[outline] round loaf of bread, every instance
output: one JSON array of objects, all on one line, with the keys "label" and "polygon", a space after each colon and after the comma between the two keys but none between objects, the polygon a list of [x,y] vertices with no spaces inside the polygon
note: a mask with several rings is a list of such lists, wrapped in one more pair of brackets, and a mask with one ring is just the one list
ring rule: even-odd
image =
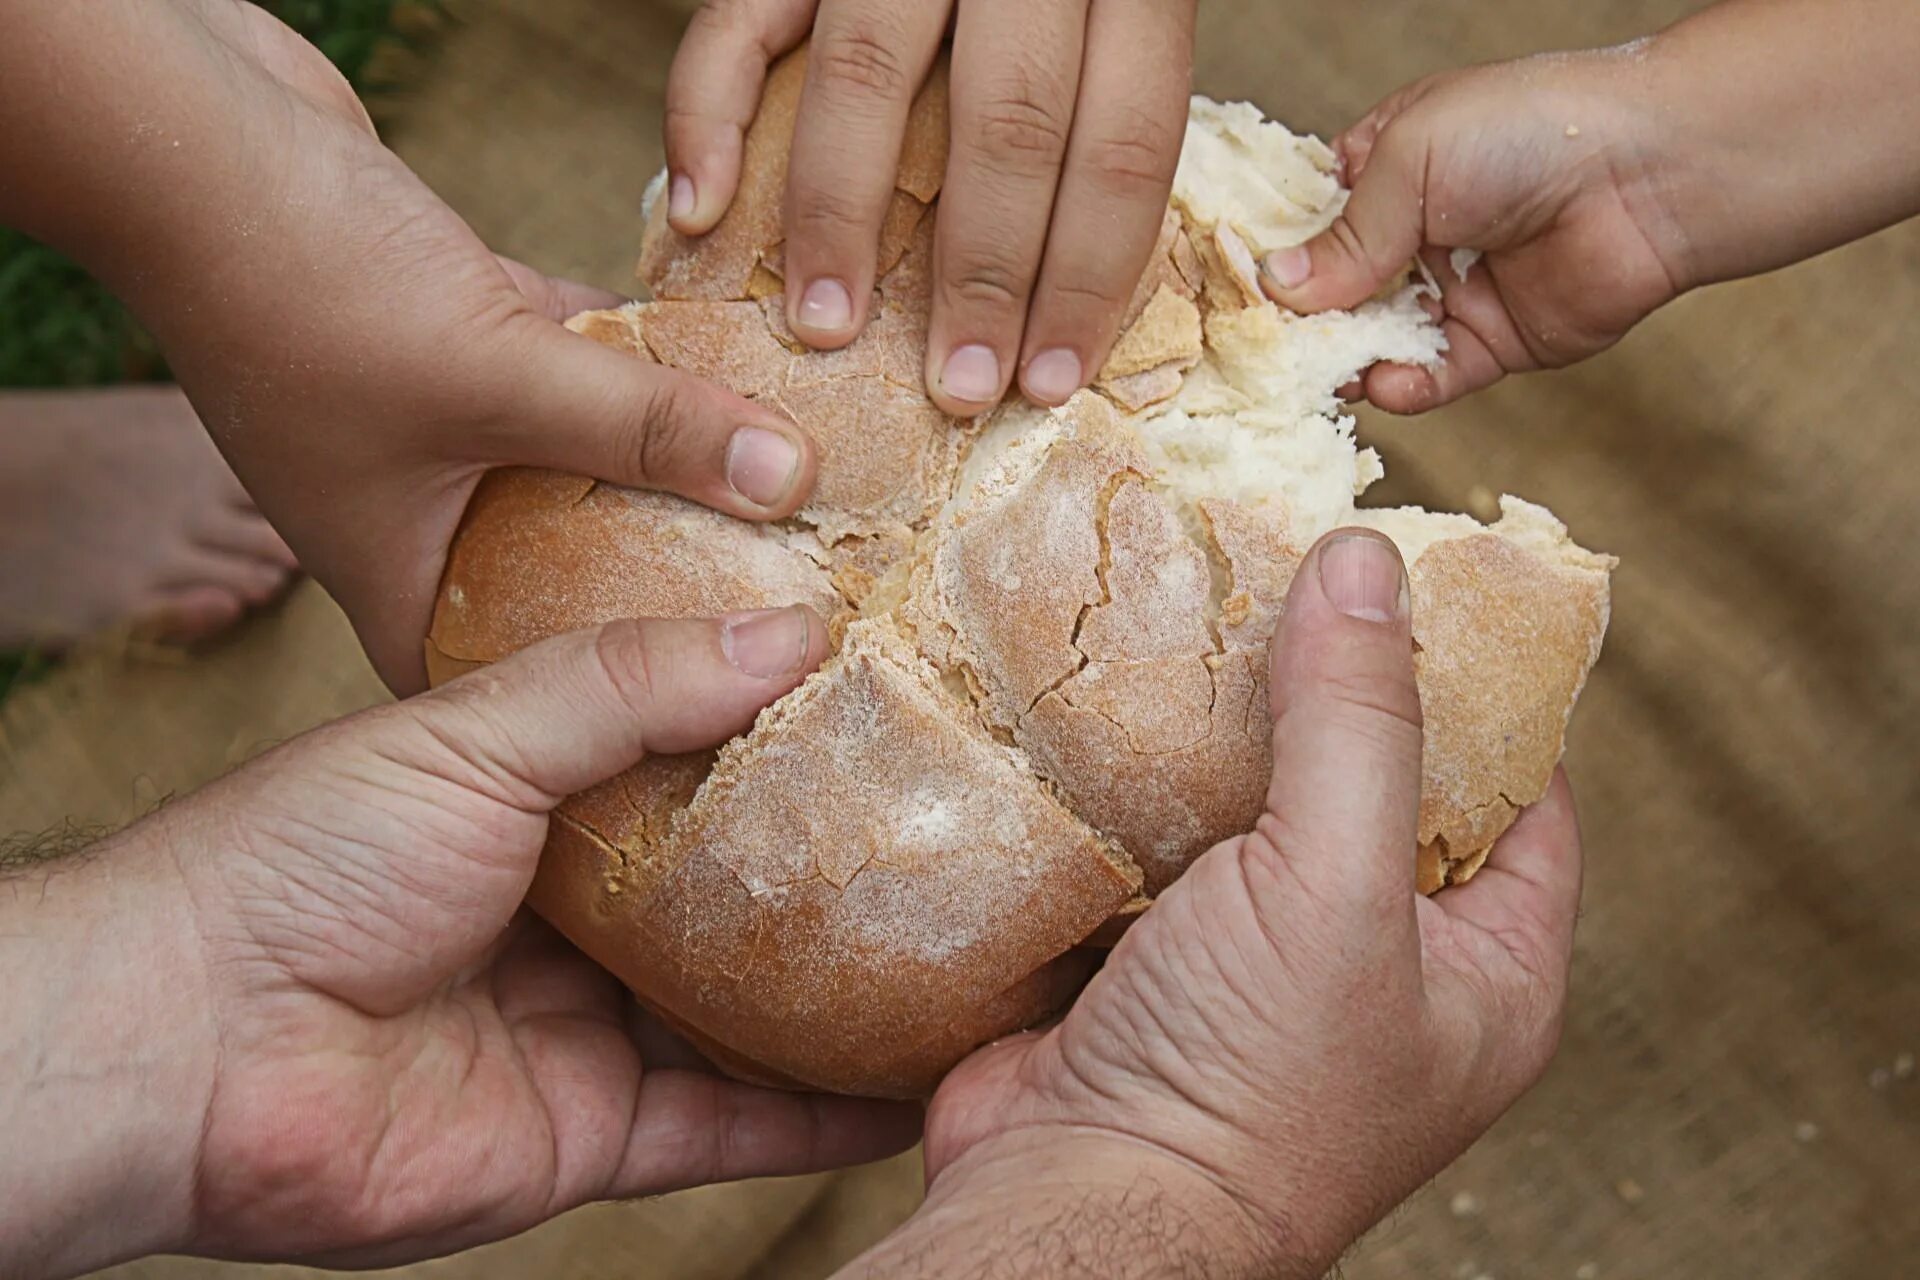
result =
[{"label": "round loaf of bread", "polygon": [[1259,254],[1305,240],[1329,224],[1345,202],[1332,152],[1241,105],[1194,99],[1185,151],[1161,237],[1096,386],[1052,413],[1012,402],[974,422],[946,418],[922,389],[932,233],[947,136],[945,73],[937,69],[916,103],[880,247],[882,274],[870,328],[842,352],[806,351],[783,325],[782,188],[805,51],[776,66],[746,143],[741,192],[721,225],[696,242],[672,234],[654,200],[640,264],[654,300],[572,322],[584,337],[699,374],[785,412],[815,437],[822,462],[812,505],[785,526],[750,526],[671,497],[546,472],[498,471],[476,493],[450,557],[427,649],[436,683],[556,633],[627,616],[692,616],[804,602],[829,619],[838,651],[820,671],[719,752],[648,760],[559,809],[530,903],[726,1071],[767,1084],[880,1096],[923,1096],[970,1049],[1059,1012],[1086,971],[1084,946],[1108,943],[1211,845],[1248,828],[1260,809],[1271,755],[1265,655],[1291,576],[1315,538],[1339,524],[1367,525],[1393,537],[1408,562],[1426,745],[1416,876],[1424,892],[1469,878],[1520,809],[1543,794],[1607,623],[1610,558],[1581,550],[1544,509],[1503,498],[1501,520],[1355,506],[1381,464],[1356,443],[1335,391],[1374,361],[1433,362],[1444,346],[1412,282],[1351,312],[1300,318],[1263,300],[1252,271]]}]

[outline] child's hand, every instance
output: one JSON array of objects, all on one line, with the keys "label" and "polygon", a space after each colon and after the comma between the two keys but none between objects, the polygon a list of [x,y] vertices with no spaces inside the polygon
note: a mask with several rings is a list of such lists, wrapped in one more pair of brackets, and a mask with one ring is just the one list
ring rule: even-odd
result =
[{"label": "child's hand", "polygon": [[[1920,104],[1912,68],[1920,55],[1920,8],[1910,0],[1722,0],[1650,39],[1614,50],[1551,55],[1434,77],[1392,96],[1338,141],[1355,192],[1343,219],[1302,251],[1278,253],[1266,264],[1267,289],[1281,304],[1308,312],[1353,305],[1393,278],[1418,252],[1445,291],[1440,309],[1452,348],[1439,370],[1376,367],[1363,381],[1367,398],[1394,413],[1429,409],[1520,371],[1566,365],[1604,351],[1653,310],[1692,287],[1774,270],[1920,213],[1920,132],[1903,126]],[[1485,252],[1463,280],[1453,266],[1455,249]]]},{"label": "child's hand", "polygon": [[473,488],[489,466],[545,466],[676,493],[747,520],[784,518],[801,505],[812,485],[816,458],[805,434],[775,413],[687,374],[616,353],[562,328],[565,315],[621,300],[496,258],[463,221],[382,145],[348,85],[314,48],[256,6],[232,0],[103,0],[99,7],[38,6],[19,54],[0,46],[0,214],[61,245],[107,281],[152,328],[215,442],[274,526],[347,611],[379,673],[402,694],[424,685],[422,646],[447,551]]},{"label": "child's hand", "polygon": [[[1617,342],[1633,325],[1689,287],[1687,247],[1656,186],[1650,157],[1655,127],[1633,87],[1635,54],[1626,51],[1518,62],[1434,76],[1388,98],[1336,141],[1354,193],[1340,221],[1306,246],[1272,254],[1263,266],[1263,285],[1277,302],[1304,313],[1354,306],[1399,276],[1418,252],[1444,291],[1435,308],[1451,345],[1443,365],[1434,370],[1378,365],[1363,380],[1367,399],[1393,413],[1429,410],[1517,372],[1564,366],[1597,354]],[[1485,253],[1471,267],[1463,250]]]},{"label": "child's hand", "polygon": [[1057,405],[1084,386],[1102,363],[1159,230],[1184,134],[1196,0],[725,0],[709,0],[688,31],[668,86],[669,221],[682,234],[702,234],[718,222],[736,191],[743,129],[754,118],[767,61],[811,36],[809,69],[792,150],[787,203],[788,320],[794,332],[816,348],[844,347],[865,327],[874,279],[878,233],[894,186],[907,112],[952,19],[952,144],[940,209],[926,379],[933,399],[946,411],[969,416],[998,400],[1015,377],[1035,401]]}]

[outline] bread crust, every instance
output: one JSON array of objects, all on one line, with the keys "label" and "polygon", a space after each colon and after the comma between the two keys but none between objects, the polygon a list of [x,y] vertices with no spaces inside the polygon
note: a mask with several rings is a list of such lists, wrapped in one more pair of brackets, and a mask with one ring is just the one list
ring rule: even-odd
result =
[{"label": "bread crust", "polygon": [[[695,801],[675,819],[662,852],[641,869],[601,846],[549,849],[529,901],[590,955],[626,979],[649,1006],[755,1070],[804,1087],[881,1096],[915,1097],[931,1089],[957,1054],[1049,1014],[1053,989],[1033,977],[1080,942],[1135,894],[1141,878],[1104,840],[1050,795],[1015,754],[945,704],[951,699],[908,642],[870,620],[853,625],[839,659],[722,754]],[[835,790],[830,804],[805,802],[829,778]]]},{"label": "bread crust", "polygon": [[[787,414],[814,437],[822,461],[816,494],[797,520],[778,527],[743,524],[676,499],[544,472],[505,470],[483,480],[454,543],[426,649],[436,684],[562,631],[628,616],[694,616],[804,602],[827,618],[837,656],[721,751],[649,760],[561,805],[528,901],[726,1072],[774,1086],[900,1097],[924,1095],[965,1052],[1059,1012],[1088,969],[1083,947],[1108,946],[1211,845],[1248,829],[1263,803],[1271,757],[1267,648],[1305,550],[1334,520],[1374,525],[1401,544],[1408,560],[1426,747],[1415,870],[1422,893],[1470,878],[1522,807],[1543,795],[1607,624],[1610,559],[1581,550],[1546,511],[1511,498],[1491,528],[1461,517],[1355,509],[1353,496],[1380,472],[1336,415],[1342,361],[1424,358],[1440,340],[1403,295],[1360,317],[1291,318],[1262,300],[1251,264],[1262,243],[1231,223],[1196,220],[1197,198],[1172,207],[1096,388],[1053,413],[1012,408],[971,423],[945,417],[922,385],[937,205],[947,134],[944,67],[916,100],[880,247],[881,275],[869,328],[843,351],[809,352],[785,326],[781,203],[805,50],[777,64],[746,142],[741,196],[711,235],[679,238],[652,209],[640,263],[655,300],[570,321],[582,337],[711,379]],[[1182,460],[1179,450],[1228,419],[1228,430],[1275,431],[1276,484],[1208,488],[1255,462]],[[1311,186],[1325,170],[1319,151],[1238,111],[1233,147],[1302,146],[1289,161]],[[1339,204],[1316,186],[1294,218],[1332,217]]]}]

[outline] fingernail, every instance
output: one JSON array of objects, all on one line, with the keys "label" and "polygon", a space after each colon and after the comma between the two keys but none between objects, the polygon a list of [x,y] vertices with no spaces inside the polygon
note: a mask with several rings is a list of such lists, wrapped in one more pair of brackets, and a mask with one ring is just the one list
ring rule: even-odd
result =
[{"label": "fingernail", "polygon": [[841,332],[852,324],[852,299],[848,288],[837,279],[817,279],[806,287],[798,307],[797,320],[799,325],[820,332]]},{"label": "fingernail", "polygon": [[692,180],[685,174],[674,174],[670,180],[668,213],[671,218],[682,219],[692,216],[696,206],[696,192]]},{"label": "fingernail", "polygon": [[721,645],[724,656],[738,671],[758,679],[775,679],[795,674],[804,664],[810,641],[809,620],[798,606],[736,614],[722,620]]},{"label": "fingernail", "polygon": [[1311,254],[1304,245],[1272,252],[1266,258],[1263,265],[1266,272],[1275,285],[1284,290],[1297,288],[1308,280],[1312,272]]},{"label": "fingernail", "polygon": [[987,403],[996,399],[1000,391],[1000,370],[998,358],[990,348],[980,344],[969,344],[956,349],[948,356],[940,378],[940,389],[955,400],[971,403]]},{"label": "fingernail", "polygon": [[1356,531],[1336,534],[1322,547],[1317,561],[1321,588],[1331,604],[1343,615],[1376,623],[1385,623],[1405,617],[1409,606],[1406,579],[1399,554],[1391,542],[1377,534]]},{"label": "fingernail", "polygon": [[1028,363],[1024,379],[1025,388],[1035,398],[1050,404],[1058,404],[1068,399],[1083,387],[1083,366],[1078,356],[1069,349],[1057,348],[1040,352]]},{"label": "fingernail", "polygon": [[800,465],[800,451],[793,441],[778,432],[755,426],[743,426],[735,431],[728,444],[725,461],[725,475],[730,487],[743,498],[762,507],[776,507],[786,498],[793,484]]}]

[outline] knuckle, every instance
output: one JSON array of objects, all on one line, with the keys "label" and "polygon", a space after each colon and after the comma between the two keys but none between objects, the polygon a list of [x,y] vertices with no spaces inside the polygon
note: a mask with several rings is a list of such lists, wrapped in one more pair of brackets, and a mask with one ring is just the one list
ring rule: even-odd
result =
[{"label": "knuckle", "polygon": [[593,638],[592,653],[600,673],[625,706],[636,708],[646,707],[653,703],[657,686],[655,665],[646,625],[638,619],[620,619],[602,625]]},{"label": "knuckle", "polygon": [[665,132],[671,138],[690,140],[727,123],[706,107],[679,101],[669,101],[662,112]]},{"label": "knuckle", "polygon": [[1085,143],[1084,171],[1102,193],[1125,199],[1164,200],[1163,190],[1171,184],[1179,150],[1179,139],[1152,117],[1135,113],[1126,130],[1100,134]]},{"label": "knuckle", "polygon": [[1356,666],[1327,672],[1320,679],[1319,692],[1328,702],[1336,715],[1354,727],[1365,728],[1376,735],[1398,739],[1409,732],[1417,736],[1423,728],[1423,716],[1417,689],[1410,672],[1387,672],[1372,667]]},{"label": "knuckle", "polygon": [[944,275],[944,291],[956,306],[978,312],[1017,313],[1023,310],[1031,283],[1028,267],[1010,256],[985,245],[957,251]]},{"label": "knuckle", "polygon": [[1300,843],[1299,835],[1285,816],[1266,810],[1258,815],[1243,850],[1245,856],[1267,859],[1275,863],[1284,865],[1292,854],[1298,851]]},{"label": "knuckle", "polygon": [[809,181],[796,181],[790,216],[795,238],[820,237],[840,239],[854,233],[867,234],[871,220],[866,206],[844,187],[832,187]]},{"label": "knuckle", "polygon": [[1337,248],[1341,256],[1350,262],[1365,265],[1372,265],[1373,258],[1358,228],[1346,215],[1341,214],[1327,232],[1329,239]]},{"label": "knuckle", "polygon": [[650,486],[664,484],[684,469],[680,463],[694,446],[699,412],[696,393],[685,379],[674,375],[654,380],[647,394],[639,400],[623,435],[626,467],[634,482]]},{"label": "knuckle", "polygon": [[837,33],[817,46],[810,57],[809,72],[828,92],[856,99],[898,101],[910,95],[914,88],[912,72],[898,50],[897,34],[881,21],[872,18]]},{"label": "knuckle", "polygon": [[1098,317],[1097,323],[1103,325],[1116,321],[1132,295],[1132,290],[1113,277],[1095,274],[1090,263],[1088,268],[1057,276],[1050,274],[1044,295],[1050,308],[1059,307],[1053,314],[1071,313],[1076,315]]},{"label": "knuckle", "polygon": [[978,111],[965,133],[986,164],[1018,171],[1049,170],[1057,168],[1065,154],[1070,125],[1070,113],[1025,82],[992,96]]}]

